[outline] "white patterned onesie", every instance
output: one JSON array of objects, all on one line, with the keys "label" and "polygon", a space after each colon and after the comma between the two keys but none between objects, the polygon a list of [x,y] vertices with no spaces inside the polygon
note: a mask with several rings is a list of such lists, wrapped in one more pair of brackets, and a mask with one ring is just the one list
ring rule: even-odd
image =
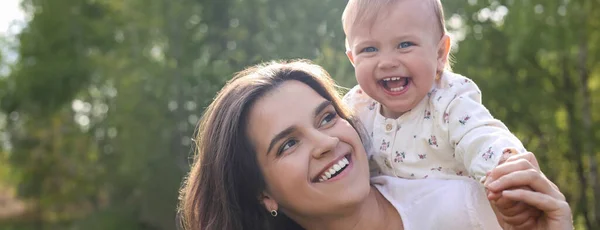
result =
[{"label": "white patterned onesie", "polygon": [[437,178],[452,179],[470,177],[480,181],[484,180],[486,172],[496,167],[503,153],[525,152],[525,148],[518,138],[514,136],[502,122],[494,118],[481,102],[481,93],[474,81],[462,76],[445,70],[440,80],[436,82],[426,97],[414,108],[396,119],[384,118],[380,113],[381,105],[363,92],[358,85],[349,91],[344,97],[344,101],[355,113],[370,135],[372,143],[372,148],[369,152],[371,160],[375,161],[377,166],[375,173],[405,178]]}]

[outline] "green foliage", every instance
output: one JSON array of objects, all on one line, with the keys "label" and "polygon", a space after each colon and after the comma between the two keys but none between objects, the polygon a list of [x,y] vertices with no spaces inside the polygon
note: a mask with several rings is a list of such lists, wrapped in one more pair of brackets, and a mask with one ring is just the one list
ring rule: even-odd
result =
[{"label": "green foliage", "polygon": [[[10,75],[0,78],[0,142],[7,140],[11,148],[0,148],[0,167],[0,185],[9,185],[17,189],[19,198],[31,204],[23,222],[0,221],[1,229],[173,229],[179,184],[189,167],[189,156],[193,151],[192,134],[202,111],[232,74],[251,64],[272,59],[303,58],[311,59],[324,66],[341,86],[350,87],[356,84],[352,67],[344,53],[344,37],[340,20],[345,1],[323,0],[159,0],[151,1],[85,0],[24,0],[23,5],[32,18],[19,36],[18,62],[10,66]],[[494,115],[505,122],[539,158],[543,170],[564,192],[573,208],[578,228],[597,229],[600,225],[600,204],[596,155],[599,151],[600,119],[600,67],[596,64],[600,56],[599,3],[589,0],[555,1],[527,0],[508,0],[496,1],[471,0],[466,1],[444,1],[450,30],[461,38],[456,47],[454,70],[474,79],[483,91],[484,103]]]},{"label": "green foliage", "polygon": [[[464,22],[465,39],[460,43],[455,57],[458,61],[455,70],[474,79],[481,86],[485,103],[496,116],[507,123],[510,127],[526,144],[529,150],[535,152],[542,164],[543,171],[559,185],[573,207],[580,225],[594,230],[599,227],[600,201],[597,187],[599,183],[597,167],[598,146],[593,144],[598,141],[598,122],[600,114],[596,108],[600,93],[596,83],[600,78],[597,64],[598,18],[592,9],[598,9],[598,2],[583,1],[474,1],[469,5],[454,3],[445,10],[456,13]],[[502,21],[493,21],[494,15],[508,8]]]}]

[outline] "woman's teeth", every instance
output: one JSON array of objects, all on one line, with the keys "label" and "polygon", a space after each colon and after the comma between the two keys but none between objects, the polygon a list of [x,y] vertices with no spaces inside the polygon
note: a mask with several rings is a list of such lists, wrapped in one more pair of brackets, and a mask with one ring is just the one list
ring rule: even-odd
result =
[{"label": "woman's teeth", "polygon": [[336,163],[333,166],[323,173],[319,179],[319,182],[323,182],[336,176],[342,171],[346,168],[349,163],[349,160],[345,157],[344,157]]}]

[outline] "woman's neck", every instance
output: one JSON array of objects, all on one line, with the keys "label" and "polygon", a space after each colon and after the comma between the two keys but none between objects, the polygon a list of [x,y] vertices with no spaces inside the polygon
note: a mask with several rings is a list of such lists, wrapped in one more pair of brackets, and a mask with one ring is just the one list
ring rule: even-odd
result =
[{"label": "woman's neck", "polygon": [[393,205],[372,185],[369,194],[366,200],[361,203],[359,207],[341,217],[322,219],[318,221],[305,221],[302,226],[306,229],[313,230],[320,230],[324,229],[333,230],[341,229],[345,230],[362,229],[387,230],[388,229],[403,229],[403,225],[401,217]]}]

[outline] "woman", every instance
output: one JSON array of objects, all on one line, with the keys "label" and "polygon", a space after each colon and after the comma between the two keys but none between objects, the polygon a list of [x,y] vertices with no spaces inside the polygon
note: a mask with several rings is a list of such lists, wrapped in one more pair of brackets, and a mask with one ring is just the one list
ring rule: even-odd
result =
[{"label": "woman", "polygon": [[[500,228],[489,205],[478,203],[474,197],[486,196],[474,181],[412,180],[384,177],[369,178],[367,153],[362,143],[369,143],[340,101],[330,77],[322,68],[304,61],[288,63],[273,63],[255,66],[238,73],[218,94],[206,111],[200,124],[197,143],[198,154],[182,192],[181,207],[186,229],[430,229],[440,225],[448,229],[483,228]],[[570,225],[570,212],[560,192],[536,170],[535,162],[521,159],[529,156],[519,156],[511,159],[509,163],[489,174],[497,183],[490,183],[490,199],[497,199],[500,195],[536,206],[547,213],[535,223],[546,229],[560,229],[560,224]],[[518,189],[510,191],[504,189],[530,185],[537,192],[531,193]],[[522,175],[527,175],[528,181],[518,180]]]}]

